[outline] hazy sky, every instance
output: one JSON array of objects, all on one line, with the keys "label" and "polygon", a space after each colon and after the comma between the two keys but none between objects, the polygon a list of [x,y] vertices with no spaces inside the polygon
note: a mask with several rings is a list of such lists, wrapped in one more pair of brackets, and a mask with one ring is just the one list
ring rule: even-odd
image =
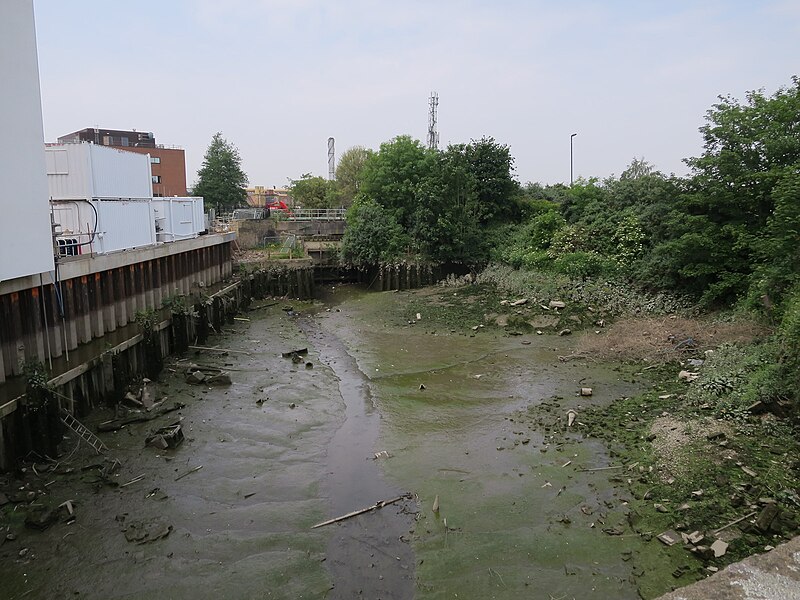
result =
[{"label": "hazy sky", "polygon": [[327,175],[327,137],[336,137],[337,155],[355,144],[373,148],[401,133],[426,140],[429,92],[438,91],[440,146],[490,136],[510,146],[519,180],[552,183],[569,180],[570,134],[574,132],[575,177],[619,174],[634,156],[643,157],[664,172],[686,173],[682,159],[702,151],[698,127],[719,94],[743,98],[747,90],[762,88],[771,93],[800,73],[800,0],[639,1],[573,2],[506,0],[483,1],[253,0],[35,0],[45,137],[47,141],[88,126],[155,132],[157,142],[186,149],[188,182],[193,182],[211,137],[218,130],[240,150],[251,185],[280,186],[306,172]]}]

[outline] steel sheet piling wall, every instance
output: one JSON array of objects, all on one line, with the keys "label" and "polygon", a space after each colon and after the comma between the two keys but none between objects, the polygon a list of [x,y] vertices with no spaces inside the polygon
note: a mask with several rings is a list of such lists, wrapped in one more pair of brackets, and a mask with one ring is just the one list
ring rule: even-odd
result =
[{"label": "steel sheet piling wall", "polygon": [[[194,247],[184,252],[175,252],[161,256],[157,252],[141,251],[130,251],[114,259],[116,267],[66,278],[57,285],[45,275],[44,285],[39,288],[37,276],[35,285],[8,292],[14,281],[0,283],[0,333],[0,384],[6,377],[19,375],[26,360],[46,361],[59,358],[134,321],[138,311],[160,309],[167,298],[180,294],[186,295],[216,284],[232,274],[230,240],[214,244],[203,238],[183,243]],[[98,259],[81,259],[63,264],[62,273],[69,266],[93,266]]]}]

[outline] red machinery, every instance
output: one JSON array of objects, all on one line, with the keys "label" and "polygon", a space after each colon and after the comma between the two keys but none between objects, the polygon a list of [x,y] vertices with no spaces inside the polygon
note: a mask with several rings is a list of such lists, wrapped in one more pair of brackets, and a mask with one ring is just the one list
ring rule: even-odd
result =
[{"label": "red machinery", "polygon": [[277,210],[277,211],[281,211],[288,217],[294,216],[291,210],[285,202],[276,199],[266,205],[270,212]]}]

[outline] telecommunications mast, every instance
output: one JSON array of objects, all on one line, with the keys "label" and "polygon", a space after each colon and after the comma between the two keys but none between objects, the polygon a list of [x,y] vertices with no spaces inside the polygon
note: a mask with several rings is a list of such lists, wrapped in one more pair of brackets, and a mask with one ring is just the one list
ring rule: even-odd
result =
[{"label": "telecommunications mast", "polygon": [[328,137],[328,180],[335,180],[335,139],[332,137]]},{"label": "telecommunications mast", "polygon": [[427,144],[430,149],[438,149],[439,139],[439,134],[437,130],[437,112],[439,99],[437,92],[432,92],[429,101],[428,129],[427,138]]}]

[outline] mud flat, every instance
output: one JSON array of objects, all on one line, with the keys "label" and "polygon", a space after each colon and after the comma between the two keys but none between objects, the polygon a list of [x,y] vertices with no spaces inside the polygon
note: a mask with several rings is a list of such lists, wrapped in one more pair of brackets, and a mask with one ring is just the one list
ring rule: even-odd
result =
[{"label": "mud flat", "polygon": [[[92,463],[109,464],[69,446],[58,467],[42,463],[8,484],[39,491],[35,501],[56,505],[72,499],[77,519],[70,525],[59,521],[41,533],[23,527],[26,503],[2,508],[2,527],[13,536],[0,547],[0,596],[4,598],[404,598],[637,597],[636,563],[646,544],[625,528],[628,498],[613,483],[622,474],[604,446],[581,435],[580,414],[587,407],[632,394],[642,386],[615,369],[557,361],[570,347],[571,339],[552,335],[507,337],[502,331],[479,331],[472,337],[426,324],[424,315],[408,315],[405,293],[365,293],[344,288],[315,305],[283,303],[250,313],[207,345],[231,352],[201,351],[168,364],[155,393],[186,404],[182,411],[101,436],[122,465],[103,480]],[[227,387],[190,386],[182,373],[188,361],[229,370],[233,383]],[[148,432],[180,417],[187,440],[173,451],[143,447]],[[414,498],[315,530],[312,525],[407,492]],[[281,354],[302,347],[309,350],[297,363]],[[135,535],[142,531],[167,533],[147,543]],[[95,413],[92,425],[113,417],[111,410]],[[584,385],[595,389],[590,399],[577,394]],[[572,427],[565,425],[570,408],[578,417]],[[431,511],[438,495],[439,511]]]}]

